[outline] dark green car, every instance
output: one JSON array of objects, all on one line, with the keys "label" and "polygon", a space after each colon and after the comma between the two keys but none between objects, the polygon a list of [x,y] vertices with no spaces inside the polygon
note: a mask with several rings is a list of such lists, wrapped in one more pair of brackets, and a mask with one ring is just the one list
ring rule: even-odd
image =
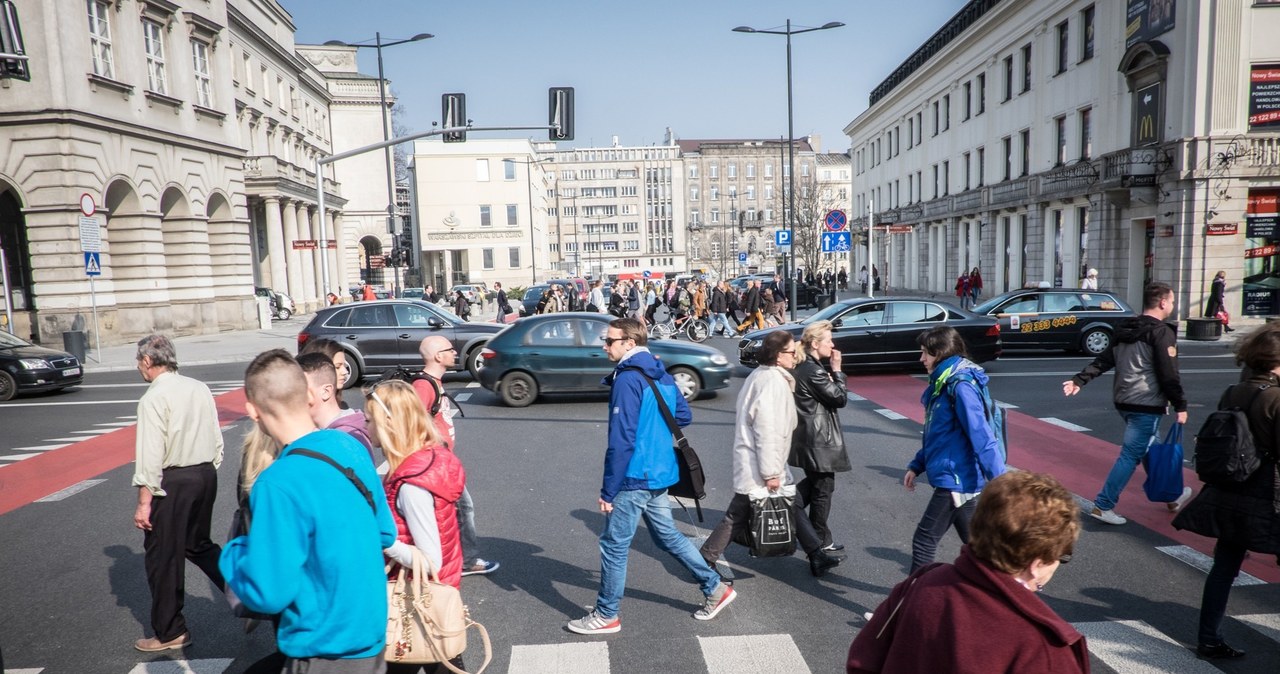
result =
[{"label": "dark green car", "polygon": [[[489,341],[481,353],[483,364],[477,378],[483,387],[498,394],[507,406],[522,407],[532,404],[542,393],[562,393],[603,392],[609,390],[600,382],[615,367],[603,350],[605,336],[612,317],[602,314],[579,312],[565,312],[522,318]],[[663,362],[686,400],[692,400],[704,392],[728,387],[733,368],[724,354],[711,347],[674,340],[649,341],[649,350]]]}]

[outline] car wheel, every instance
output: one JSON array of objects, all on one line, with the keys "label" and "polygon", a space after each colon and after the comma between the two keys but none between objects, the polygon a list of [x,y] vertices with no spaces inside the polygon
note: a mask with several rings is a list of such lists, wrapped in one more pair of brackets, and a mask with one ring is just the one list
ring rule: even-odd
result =
[{"label": "car wheel", "polygon": [[349,371],[348,377],[342,388],[347,389],[354,388],[359,385],[364,373],[361,370],[359,363],[350,351],[345,351],[345,358]]},{"label": "car wheel", "polygon": [[484,342],[475,346],[468,353],[465,360],[467,370],[475,381],[479,381],[479,371],[484,366],[482,354],[484,347]]},{"label": "car wheel", "polygon": [[501,380],[499,389],[502,401],[509,407],[525,407],[531,404],[536,400],[538,393],[538,386],[535,379],[526,372],[513,372],[508,374]]},{"label": "car wheel", "polygon": [[17,389],[16,380],[8,372],[0,371],[0,401],[7,401],[11,399],[16,395]]},{"label": "car wheel", "polygon": [[1083,351],[1091,355],[1096,356],[1100,355],[1108,349],[1111,343],[1111,335],[1107,330],[1100,328],[1096,328],[1087,332],[1082,338],[1081,343]]},{"label": "car wheel", "polygon": [[276,320],[288,320],[292,314],[290,310],[286,308],[282,308],[277,311]]},{"label": "car wheel", "polygon": [[686,401],[692,401],[700,394],[701,390],[700,379],[696,372],[684,367],[677,367],[670,370],[669,373],[674,380],[679,391]]}]

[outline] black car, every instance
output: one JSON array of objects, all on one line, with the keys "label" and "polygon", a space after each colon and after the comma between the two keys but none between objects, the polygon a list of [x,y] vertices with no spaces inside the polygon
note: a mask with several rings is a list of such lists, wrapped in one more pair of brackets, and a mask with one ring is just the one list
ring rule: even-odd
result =
[{"label": "black car", "polygon": [[535,315],[537,304],[543,293],[551,287],[555,285],[565,288],[566,298],[570,292],[577,292],[574,282],[566,279],[564,280],[554,280],[547,283],[530,286],[526,290],[518,310],[519,316],[523,317]]},{"label": "black car", "polygon": [[35,345],[0,329],[0,401],[8,401],[18,393],[58,390],[81,384],[83,379],[83,366],[72,354]]},{"label": "black car", "polygon": [[756,366],[755,353],[768,333],[777,330],[787,330],[798,340],[809,323],[826,319],[833,323],[832,337],[836,348],[842,355],[843,370],[850,371],[858,367],[919,366],[920,348],[916,341],[917,336],[928,329],[940,325],[947,325],[956,329],[965,340],[969,357],[979,363],[997,359],[1001,353],[1001,331],[995,320],[973,314],[944,302],[919,298],[867,298],[863,297],[836,303],[799,322],[748,333],[739,344],[740,363],[750,367]]},{"label": "black car", "polygon": [[[815,285],[806,285],[802,284],[796,288],[797,298],[796,309],[804,309],[818,306],[818,298],[823,292],[822,288]],[[751,277],[738,277],[728,283],[735,291],[744,292],[746,280],[755,280],[760,281],[760,287],[762,294],[766,288],[775,294],[777,283],[771,279],[766,279]],[[790,301],[790,290],[788,286],[785,290],[786,295],[785,300]]]},{"label": "black car", "polygon": [[1012,291],[992,298],[974,308],[972,312],[999,320],[1004,347],[1012,349],[1063,349],[1083,352],[1095,356],[1104,352],[1112,344],[1112,336],[1118,322],[1137,315],[1115,292],[1059,288],[1039,288]]},{"label": "black car", "polygon": [[298,335],[298,349],[302,348],[309,339],[328,338],[340,344],[347,351],[347,361],[352,373],[347,382],[347,387],[354,387],[365,375],[376,375],[400,367],[420,369],[423,364],[418,349],[422,340],[428,336],[439,335],[448,338],[458,353],[458,369],[466,368],[474,378],[483,364],[479,354],[486,343],[505,327],[494,323],[465,322],[437,306],[421,300],[379,300],[326,307],[320,310]]}]

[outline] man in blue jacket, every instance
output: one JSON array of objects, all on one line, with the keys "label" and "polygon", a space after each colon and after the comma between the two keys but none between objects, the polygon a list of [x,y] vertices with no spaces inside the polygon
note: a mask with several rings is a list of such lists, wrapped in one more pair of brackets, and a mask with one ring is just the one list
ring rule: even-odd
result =
[{"label": "man in blue jacket", "polygon": [[338,430],[317,430],[308,410],[307,382],[301,368],[285,350],[273,350],[259,355],[246,370],[247,413],[269,435],[284,445],[279,457],[255,479],[250,493],[251,531],[227,543],[219,564],[229,588],[254,612],[280,615],[277,644],[288,660],[286,672],[382,674],[388,612],[382,550],[396,541],[396,528],[368,452],[354,438]]},{"label": "man in blue jacket", "polygon": [[688,425],[692,418],[690,409],[662,364],[648,351],[645,327],[636,319],[626,318],[612,321],[605,337],[604,351],[618,366],[602,383],[611,387],[608,446],[605,456],[604,477],[598,503],[607,520],[600,538],[601,562],[601,585],[594,609],[582,618],[570,621],[566,627],[574,633],[591,635],[620,632],[619,604],[624,592],[629,549],[640,519],[644,519],[656,544],[683,564],[696,577],[706,601],[694,615],[697,620],[711,620],[737,596],[732,588],[721,581],[717,572],[710,567],[687,538],[674,525],[667,488],[678,481],[679,470],[673,446],[673,435],[666,423],[649,381],[653,380],[680,427]]}]

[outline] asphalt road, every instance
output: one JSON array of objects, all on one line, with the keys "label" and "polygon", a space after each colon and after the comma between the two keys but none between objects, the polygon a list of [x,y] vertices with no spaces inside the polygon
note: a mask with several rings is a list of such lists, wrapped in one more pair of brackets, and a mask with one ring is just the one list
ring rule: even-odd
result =
[{"label": "asphalt road", "polygon": [[[466,417],[459,420],[459,454],[467,466],[484,556],[502,562],[496,574],[464,579],[464,598],[494,639],[494,672],[672,672],[841,671],[849,641],[908,567],[912,532],[929,496],[925,489],[909,495],[898,485],[906,463],[919,445],[921,376],[879,373],[851,378],[853,398],[841,417],[856,470],[838,475],[832,521],[837,540],[848,544],[849,559],[824,579],[812,579],[803,558],[752,560],[736,546],[727,553],[741,597],[713,622],[693,620],[701,595],[679,567],[640,533],[633,546],[620,634],[586,639],[567,632],[563,624],[592,605],[599,580],[597,538],[603,520],[596,510],[607,413],[604,395],[554,396],[521,410],[509,409],[464,376],[451,375],[446,385],[460,398]],[[91,375],[80,391],[0,403],[0,637],[7,671],[78,672],[239,672],[273,648],[267,628],[245,635],[209,582],[189,565],[187,616],[196,643],[183,654],[144,657],[130,647],[146,630],[149,601],[142,566],[141,536],[129,523],[135,494],[130,487],[133,403],[144,391],[135,373]],[[1209,542],[1173,532],[1162,506],[1141,498],[1140,471],[1118,508],[1131,524],[1113,528],[1088,519],[1073,559],[1045,589],[1044,600],[1089,636],[1095,672],[1280,672],[1280,575],[1273,559],[1250,559],[1259,583],[1234,589],[1226,629],[1232,644],[1250,651],[1243,661],[1209,664],[1191,657],[1204,572],[1181,560],[1210,551]],[[1088,360],[1056,354],[1015,355],[989,365],[993,395],[1009,406],[1011,465],[1053,472],[1078,494],[1092,499],[1113,459],[1123,428],[1110,403],[1110,377],[1098,380],[1073,399],[1063,399],[1059,384]],[[705,534],[729,499],[734,400],[746,370],[740,370],[731,389],[693,403],[695,422],[688,433],[710,476],[705,522],[697,530],[677,511],[689,535]],[[1184,346],[1182,365],[1195,428],[1237,371],[1221,345]],[[226,531],[233,508],[234,475],[244,420],[224,428],[227,449],[213,531]],[[92,475],[98,482],[58,501],[31,503],[24,490],[35,477],[79,483],[99,460],[119,466]],[[187,373],[213,383],[226,407],[233,407],[243,364],[192,368]],[[947,561],[958,552],[958,540],[949,535],[938,556]],[[165,669],[177,657],[187,657],[189,670]],[[733,341],[709,341],[731,353]]]}]

